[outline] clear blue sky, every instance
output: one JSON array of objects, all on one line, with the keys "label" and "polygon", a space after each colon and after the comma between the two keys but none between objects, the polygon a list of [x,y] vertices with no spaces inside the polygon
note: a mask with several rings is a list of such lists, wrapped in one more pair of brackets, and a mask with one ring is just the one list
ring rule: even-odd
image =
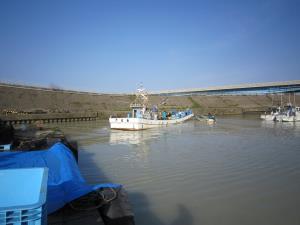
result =
[{"label": "clear blue sky", "polygon": [[221,85],[290,80],[300,79],[300,0],[283,0],[239,1],[223,0],[209,1],[187,1],[139,0],[135,1],[119,0],[75,1],[52,0],[47,1],[37,0],[0,0],[0,81],[13,82],[44,86],[52,85],[70,89],[103,92],[133,92],[141,81],[148,90],[156,90],[216,86]]}]

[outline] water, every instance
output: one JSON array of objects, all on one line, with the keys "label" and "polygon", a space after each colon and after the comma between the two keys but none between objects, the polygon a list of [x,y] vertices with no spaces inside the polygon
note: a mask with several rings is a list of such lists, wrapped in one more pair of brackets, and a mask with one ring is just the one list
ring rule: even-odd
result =
[{"label": "water", "polygon": [[182,124],[161,128],[142,131],[110,131],[108,121],[94,122],[66,123],[62,125],[62,129],[80,144],[79,164],[83,175],[89,183],[113,182],[123,184],[128,192],[135,211],[137,224],[142,225],[214,225],[218,224],[231,225],[265,225],[300,224],[300,123],[265,123],[254,117],[234,117],[228,118],[219,118],[215,125],[210,125],[197,121],[190,121]]}]

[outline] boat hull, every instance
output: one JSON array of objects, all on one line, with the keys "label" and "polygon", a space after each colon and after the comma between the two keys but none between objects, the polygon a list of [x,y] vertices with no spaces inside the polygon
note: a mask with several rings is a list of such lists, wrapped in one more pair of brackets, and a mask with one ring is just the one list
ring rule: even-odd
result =
[{"label": "boat hull", "polygon": [[295,122],[296,121],[296,117],[294,116],[283,116],[282,118],[282,122]]},{"label": "boat hull", "polygon": [[283,116],[282,119],[283,122],[299,122],[300,120],[300,113],[297,112],[295,116]]},{"label": "boat hull", "polygon": [[276,121],[276,115],[264,115],[266,114],[262,115],[259,117],[263,120],[270,121]]},{"label": "boat hull", "polygon": [[170,124],[175,124],[183,122],[193,117],[194,115],[195,114],[190,114],[186,116],[181,118],[168,120],[152,120],[140,118],[110,118],[109,120],[111,129],[126,130],[140,130],[149,129],[155,127],[160,127],[167,126]]}]

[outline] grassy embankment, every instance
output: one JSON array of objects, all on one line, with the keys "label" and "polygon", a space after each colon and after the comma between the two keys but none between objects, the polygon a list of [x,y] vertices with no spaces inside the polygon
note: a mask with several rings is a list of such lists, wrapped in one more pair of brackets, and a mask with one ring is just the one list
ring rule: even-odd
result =
[{"label": "grassy embankment", "polygon": [[[3,112],[9,110],[16,112],[29,111],[40,109],[47,111],[47,113],[95,113],[99,119],[107,119],[110,115],[123,116],[130,110],[129,105],[135,99],[134,95],[101,94],[89,93],[66,92],[58,90],[40,90],[19,88],[0,86],[0,114],[3,118]],[[169,111],[173,109],[180,110],[190,108],[197,114],[206,114],[210,112],[217,115],[238,114],[249,113],[258,113],[265,110],[271,106],[280,104],[281,98],[277,96],[262,95],[256,96],[253,95],[249,96],[175,96],[171,97],[155,96],[149,96],[149,105],[158,105],[160,109]],[[296,102],[300,102],[300,96],[296,95]],[[283,96],[284,102],[288,100],[288,96]]]}]

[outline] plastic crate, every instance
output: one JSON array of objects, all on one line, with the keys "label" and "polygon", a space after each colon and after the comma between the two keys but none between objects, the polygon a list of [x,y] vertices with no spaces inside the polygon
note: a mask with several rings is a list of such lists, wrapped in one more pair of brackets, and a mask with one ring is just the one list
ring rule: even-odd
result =
[{"label": "plastic crate", "polygon": [[0,150],[7,151],[11,150],[11,146],[13,145],[10,144],[6,144],[4,145],[0,145]]},{"label": "plastic crate", "polygon": [[24,169],[16,169],[0,170],[0,225],[47,225],[47,213],[46,202],[47,190],[48,168],[28,168]]}]

